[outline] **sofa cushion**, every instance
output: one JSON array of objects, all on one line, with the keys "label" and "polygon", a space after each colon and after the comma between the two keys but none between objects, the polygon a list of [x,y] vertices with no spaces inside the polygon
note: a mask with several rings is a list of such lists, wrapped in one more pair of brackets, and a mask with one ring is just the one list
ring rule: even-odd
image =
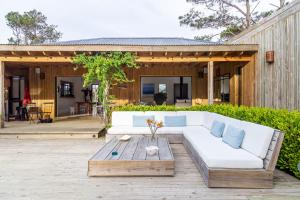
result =
[{"label": "sofa cushion", "polygon": [[163,128],[159,128],[157,131],[158,134],[183,134],[183,131],[184,127],[161,127]]},{"label": "sofa cushion", "polygon": [[144,115],[144,112],[136,111],[115,111],[113,112],[112,113],[112,126],[131,126],[133,123],[133,115]]},{"label": "sofa cushion", "polygon": [[209,130],[203,127],[197,127],[197,129],[193,129],[187,128],[184,129],[184,136],[186,140],[188,140],[199,155],[209,168],[232,168],[263,169],[263,160],[260,158],[252,154],[241,148],[239,149],[235,149],[224,143],[223,143],[221,138],[218,138],[211,135]]},{"label": "sofa cushion", "polygon": [[133,124],[132,122],[133,127],[148,127],[147,120],[149,119],[154,120],[154,116],[148,115],[150,116],[146,115],[134,115],[132,116],[133,120]]},{"label": "sofa cushion", "polygon": [[261,125],[253,123],[242,121],[241,120],[239,128],[240,127],[242,127],[245,132],[245,136],[242,143],[241,147],[246,150],[258,156],[263,159],[265,158],[270,144],[274,133],[274,129]]},{"label": "sofa cushion", "polygon": [[217,121],[218,120],[214,120],[213,124],[212,125],[211,131],[212,135],[216,136],[214,137],[220,137],[218,138],[222,137],[225,126],[225,123]]},{"label": "sofa cushion", "polygon": [[177,115],[185,115],[186,117],[186,125],[189,126],[202,126],[204,122],[203,123],[204,119],[204,112],[198,111],[179,111],[178,110]]},{"label": "sofa cushion", "polygon": [[165,124],[164,123],[165,127],[185,127],[186,125],[186,116],[184,115],[180,115],[182,116],[165,116],[164,120]]},{"label": "sofa cushion", "polygon": [[226,130],[228,126],[227,125],[230,124],[236,127],[241,128],[245,131],[245,134],[241,147],[242,148],[263,159],[265,158],[268,149],[274,132],[274,129],[261,125],[249,122],[239,120],[224,116],[219,114],[207,112],[204,112],[204,126],[211,129],[212,121],[217,120],[225,123],[226,125],[224,132],[226,132]]},{"label": "sofa cushion", "polygon": [[228,125],[227,129],[223,136],[222,141],[234,148],[236,149],[240,148],[241,145],[245,134],[244,130],[237,128],[231,125]]}]

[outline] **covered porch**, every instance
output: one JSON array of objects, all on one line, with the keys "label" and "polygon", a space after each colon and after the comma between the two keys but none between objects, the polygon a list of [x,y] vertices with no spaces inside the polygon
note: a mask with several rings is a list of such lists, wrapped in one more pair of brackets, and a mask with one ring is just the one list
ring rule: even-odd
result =
[{"label": "covered porch", "polygon": [[[125,46],[103,45],[68,45],[24,46],[0,45],[0,77],[0,86],[3,90],[0,96],[1,112],[1,123],[4,127],[4,120],[9,120],[9,108],[13,114],[15,110],[11,102],[15,99],[17,103],[22,100],[22,91],[18,90],[19,99],[10,98],[9,92],[11,87],[11,81],[15,77],[22,79],[24,91],[28,85],[31,100],[43,110],[45,103],[52,103],[50,115],[53,119],[58,117],[72,115],[72,110],[76,114],[80,114],[81,107],[77,105],[81,103],[84,105],[84,114],[92,114],[93,92],[97,87],[97,83],[87,88],[82,88],[82,81],[81,77],[85,70],[81,67],[75,70],[76,66],[72,64],[72,57],[82,53],[89,55],[95,55],[99,52],[116,51],[127,51],[135,54],[140,68],[135,70],[125,69],[128,78],[134,81],[127,84],[119,85],[111,88],[111,94],[116,96],[115,105],[129,104],[153,104],[153,94],[159,92],[166,92],[168,97],[166,104],[189,105],[223,103],[229,103],[239,105],[255,105],[255,57],[258,49],[257,45],[214,45],[192,46]],[[91,93],[90,97],[84,97],[84,89],[86,89]],[[66,87],[66,96],[62,96],[62,90]],[[148,93],[144,91],[148,86]]]},{"label": "covered porch", "polygon": [[17,121],[5,122],[5,128],[0,129],[0,139],[21,139],[34,138],[41,139],[45,138],[47,139],[56,138],[54,139],[62,138],[60,139],[67,138],[98,138],[101,131],[104,127],[104,125],[101,120],[97,117],[87,116],[80,116],[82,117],[62,118],[56,119],[55,123],[30,123],[26,121]]}]

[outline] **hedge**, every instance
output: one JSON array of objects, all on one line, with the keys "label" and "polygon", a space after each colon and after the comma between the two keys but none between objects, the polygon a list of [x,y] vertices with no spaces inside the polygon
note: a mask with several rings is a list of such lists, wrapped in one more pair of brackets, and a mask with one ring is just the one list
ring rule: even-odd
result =
[{"label": "hedge", "polygon": [[256,123],[274,128],[280,130],[285,133],[284,141],[282,146],[277,165],[277,169],[278,168],[291,174],[300,179],[300,173],[298,169],[298,164],[300,161],[300,111],[294,111],[290,112],[286,110],[282,110],[266,108],[238,106],[226,105],[222,104],[220,105],[200,105],[188,107],[178,107],[165,105],[159,106],[151,106],[129,105],[114,108],[114,110],[119,111],[207,111],[216,113],[242,120]]}]

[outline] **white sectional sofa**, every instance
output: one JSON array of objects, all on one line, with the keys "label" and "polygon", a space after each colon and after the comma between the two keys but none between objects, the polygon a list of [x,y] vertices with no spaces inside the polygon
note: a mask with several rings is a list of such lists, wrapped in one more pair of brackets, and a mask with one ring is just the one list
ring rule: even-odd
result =
[{"label": "white sectional sofa", "polygon": [[[166,116],[186,116],[186,126],[178,127],[164,127],[158,130],[158,135],[162,135],[168,138],[171,143],[183,143],[186,149],[191,156],[199,170],[206,184],[210,187],[227,187],[250,188],[271,188],[273,185],[273,174],[283,139],[283,133],[268,127],[257,124],[239,120],[220,115],[215,113],[195,111],[161,112],[157,111],[141,112],[131,112],[121,111],[112,113],[112,126],[108,131],[106,137],[107,141],[114,137],[120,137],[125,134],[130,135],[145,135],[150,134],[149,127],[133,127],[133,116],[154,116],[155,120],[164,121]],[[225,132],[229,125],[243,129],[245,134],[240,148],[236,149],[223,142],[221,138],[216,137],[211,134],[212,123],[216,120],[225,124]]]}]

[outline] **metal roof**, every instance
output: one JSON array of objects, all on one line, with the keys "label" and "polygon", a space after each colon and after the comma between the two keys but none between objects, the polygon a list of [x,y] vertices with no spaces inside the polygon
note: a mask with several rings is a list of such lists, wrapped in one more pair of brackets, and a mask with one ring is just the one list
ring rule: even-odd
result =
[{"label": "metal roof", "polygon": [[190,46],[205,45],[209,45],[216,44],[218,43],[210,42],[203,42],[205,41],[191,39],[174,37],[175,38],[154,37],[146,37],[144,38],[102,38],[84,39],[78,40],[64,41],[45,44],[43,45],[109,45],[140,46]]}]

